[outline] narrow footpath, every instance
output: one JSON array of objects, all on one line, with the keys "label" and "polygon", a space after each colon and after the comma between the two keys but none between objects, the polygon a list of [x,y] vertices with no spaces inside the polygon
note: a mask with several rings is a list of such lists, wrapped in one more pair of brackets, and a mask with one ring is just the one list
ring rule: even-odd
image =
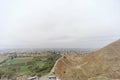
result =
[{"label": "narrow footpath", "polygon": [[49,74],[41,77],[39,80],[51,80],[53,79],[49,79],[48,76],[52,76],[50,75],[55,76],[53,73],[54,73],[55,69],[56,66],[59,61],[60,60],[64,57],[62,57],[58,59],[55,63]]}]

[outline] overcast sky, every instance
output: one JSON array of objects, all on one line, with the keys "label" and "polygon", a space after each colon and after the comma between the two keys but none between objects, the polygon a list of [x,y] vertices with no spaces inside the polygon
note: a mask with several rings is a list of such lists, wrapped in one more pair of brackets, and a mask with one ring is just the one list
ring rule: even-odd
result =
[{"label": "overcast sky", "polygon": [[0,0],[0,48],[95,48],[104,46],[107,44],[120,38],[120,0]]}]

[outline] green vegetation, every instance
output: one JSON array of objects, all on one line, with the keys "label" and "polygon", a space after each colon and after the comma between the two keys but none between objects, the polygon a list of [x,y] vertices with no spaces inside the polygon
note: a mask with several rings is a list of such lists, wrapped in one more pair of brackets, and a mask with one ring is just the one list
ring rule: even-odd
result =
[{"label": "green vegetation", "polygon": [[52,54],[48,56],[43,56],[29,57],[17,58],[8,60],[2,64],[1,64],[2,66],[0,68],[0,77],[12,77],[22,75],[34,76],[35,75],[39,76],[39,77],[43,75],[48,74],[54,65],[57,59],[61,57],[60,54]]}]

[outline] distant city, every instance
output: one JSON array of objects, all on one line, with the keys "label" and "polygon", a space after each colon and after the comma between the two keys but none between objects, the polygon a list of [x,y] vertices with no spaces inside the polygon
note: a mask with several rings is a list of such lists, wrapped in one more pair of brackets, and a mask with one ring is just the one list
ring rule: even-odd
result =
[{"label": "distant city", "polygon": [[35,49],[0,49],[0,54],[11,53],[28,53],[37,52],[35,53],[40,52],[53,51],[57,52],[62,51],[70,52],[83,53],[89,53],[93,51],[96,51],[98,49],[90,48],[39,48],[41,49],[37,48]]}]

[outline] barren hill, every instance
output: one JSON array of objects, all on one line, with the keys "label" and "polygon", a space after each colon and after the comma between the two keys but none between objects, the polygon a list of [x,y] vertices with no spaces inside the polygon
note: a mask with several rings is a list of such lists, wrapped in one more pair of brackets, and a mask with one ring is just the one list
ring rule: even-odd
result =
[{"label": "barren hill", "polygon": [[[62,59],[62,61],[58,62],[58,65],[56,67],[56,72],[55,70],[56,75],[57,75],[61,78],[63,79],[61,80],[112,80],[116,79],[119,80],[120,78],[120,40],[119,40],[115,42],[95,52],[84,56],[78,56],[74,55],[74,57],[72,54],[72,57],[68,56],[66,56],[66,59]],[[59,70],[58,72],[59,66],[61,70]],[[67,65],[65,64],[66,62],[67,64]],[[61,73],[60,75],[58,74]],[[65,68],[62,68],[63,67]]]}]

